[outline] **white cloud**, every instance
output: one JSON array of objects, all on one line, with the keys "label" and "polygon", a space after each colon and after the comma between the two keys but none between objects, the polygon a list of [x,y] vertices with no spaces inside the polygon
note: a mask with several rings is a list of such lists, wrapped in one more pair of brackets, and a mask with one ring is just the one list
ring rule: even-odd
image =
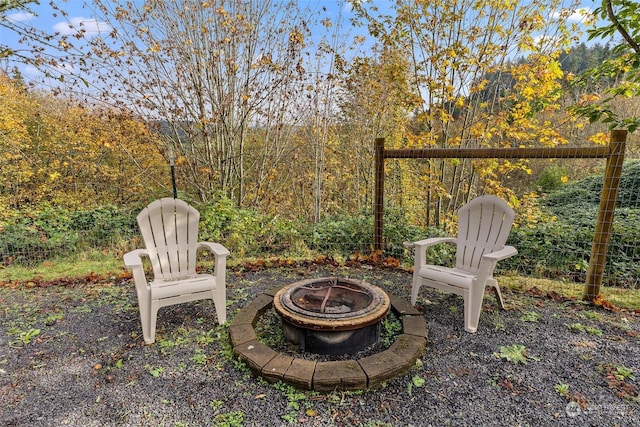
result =
[{"label": "white cloud", "polygon": [[41,75],[42,73],[39,69],[31,65],[27,65],[22,71],[22,75],[32,78]]},{"label": "white cloud", "polygon": [[592,19],[593,17],[593,13],[591,9],[589,8],[581,8],[577,9],[570,15],[568,19],[571,21],[578,21],[578,22]]},{"label": "white cloud", "polygon": [[556,19],[565,19],[572,22],[579,22],[588,21],[593,19],[593,13],[591,9],[587,7],[583,8],[573,9],[563,9],[559,11],[552,13],[552,17]]},{"label": "white cloud", "polygon": [[74,35],[83,30],[85,36],[91,37],[98,34],[111,32],[111,26],[104,22],[92,19],[81,17],[75,17],[66,22],[56,23],[53,28],[57,32],[63,35]]},{"label": "white cloud", "polygon": [[7,20],[13,22],[23,22],[28,21],[34,18],[36,16],[31,13],[25,12],[18,12],[20,13],[16,13],[5,16]]}]

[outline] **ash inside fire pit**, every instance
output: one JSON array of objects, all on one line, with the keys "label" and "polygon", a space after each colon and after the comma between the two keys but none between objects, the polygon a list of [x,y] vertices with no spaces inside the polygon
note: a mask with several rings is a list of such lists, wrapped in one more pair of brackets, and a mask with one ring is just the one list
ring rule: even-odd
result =
[{"label": "ash inside fire pit", "polygon": [[310,279],[294,283],[280,290],[274,297],[274,308],[283,320],[284,335],[290,341],[301,346],[302,351],[331,355],[340,354],[352,354],[378,342],[381,328],[381,321],[388,313],[391,304],[386,293],[377,287],[361,281],[343,278],[329,277],[330,278]]},{"label": "ash inside fire pit", "polygon": [[339,283],[337,277],[326,282],[313,282],[307,285],[302,285],[295,287],[291,293],[290,298],[294,305],[304,310],[317,313],[336,314],[340,314],[353,313],[368,307],[372,299],[371,293],[360,285],[342,281]]}]

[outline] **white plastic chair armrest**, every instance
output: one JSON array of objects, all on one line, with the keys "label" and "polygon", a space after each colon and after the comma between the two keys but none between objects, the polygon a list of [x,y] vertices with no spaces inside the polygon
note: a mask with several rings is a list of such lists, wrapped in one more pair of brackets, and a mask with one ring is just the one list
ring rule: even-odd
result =
[{"label": "white plastic chair armrest", "polygon": [[[197,248],[204,248],[210,251],[214,254],[214,272],[216,279],[216,283],[223,292],[226,286],[226,260],[230,253],[224,246],[218,243],[208,242],[199,242]],[[226,298],[223,293],[223,300]],[[223,319],[221,323],[225,323]]]},{"label": "white plastic chair armrest", "polygon": [[148,256],[148,251],[145,249],[137,249],[126,253],[125,253],[123,257],[125,266],[131,269],[135,267],[142,266],[142,256]]},{"label": "white plastic chair armrest", "polygon": [[143,267],[142,256],[148,256],[148,251],[145,249],[137,249],[127,253],[123,256],[124,260],[125,266],[130,269],[133,277],[137,292],[139,301],[143,300],[145,293],[149,288]]},{"label": "white plastic chair armrest", "polygon": [[405,242],[405,247],[414,247],[414,274],[416,274],[422,266],[426,265],[426,251],[429,246],[431,246],[442,243],[456,243],[458,239],[450,237],[436,237],[434,238],[430,238],[410,243]]},{"label": "white plastic chair armrest", "polygon": [[511,246],[505,246],[505,247],[497,251],[487,254],[482,257],[477,275],[475,279],[478,283],[484,284],[488,278],[492,277],[494,268],[498,261],[512,256],[517,254],[517,250]]},{"label": "white plastic chair armrest", "polygon": [[483,257],[494,262],[500,261],[500,260],[508,258],[517,254],[517,249],[511,246],[505,246],[503,249],[493,252],[484,255]]},{"label": "white plastic chair armrest", "polygon": [[205,248],[212,252],[216,258],[219,257],[226,257],[230,255],[229,250],[225,248],[222,244],[218,243],[208,242],[198,242],[198,248]]},{"label": "white plastic chair armrest", "polygon": [[427,247],[442,243],[456,243],[457,239],[450,237],[435,237],[413,242],[404,242],[403,245],[408,248],[419,246],[417,247]]}]

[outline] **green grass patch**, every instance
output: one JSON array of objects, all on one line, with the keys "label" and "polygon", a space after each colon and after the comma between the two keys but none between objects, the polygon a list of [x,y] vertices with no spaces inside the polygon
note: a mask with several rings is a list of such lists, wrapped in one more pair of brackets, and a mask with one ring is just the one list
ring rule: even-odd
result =
[{"label": "green grass patch", "polygon": [[82,279],[88,276],[98,276],[107,278],[121,274],[125,270],[123,259],[118,255],[111,253],[105,253],[98,251],[88,251],[62,258],[56,258],[40,262],[33,266],[29,266],[16,264],[4,267],[0,267],[0,283],[5,282],[17,282],[42,281],[49,282],[64,279]]},{"label": "green grass patch", "polygon": [[[516,291],[523,292],[530,291],[536,289],[544,293],[553,291],[562,296],[578,300],[582,300],[584,291],[584,284],[570,282],[562,280],[555,280],[525,276],[510,276],[497,277],[501,286],[508,287]],[[617,307],[632,310],[636,310],[640,309],[640,290],[605,287],[601,287],[601,292],[605,297],[608,302]]]}]

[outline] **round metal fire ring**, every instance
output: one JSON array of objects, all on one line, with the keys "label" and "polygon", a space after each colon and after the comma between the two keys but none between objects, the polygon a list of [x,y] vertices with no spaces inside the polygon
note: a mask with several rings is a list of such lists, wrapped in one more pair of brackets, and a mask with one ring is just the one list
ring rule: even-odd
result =
[{"label": "round metal fire ring", "polygon": [[328,277],[305,280],[293,283],[279,290],[274,297],[274,309],[282,318],[285,337],[290,341],[301,346],[303,351],[317,352],[326,354],[353,353],[375,343],[379,338],[382,319],[388,314],[391,305],[388,295],[380,288],[359,280],[334,277]]}]

